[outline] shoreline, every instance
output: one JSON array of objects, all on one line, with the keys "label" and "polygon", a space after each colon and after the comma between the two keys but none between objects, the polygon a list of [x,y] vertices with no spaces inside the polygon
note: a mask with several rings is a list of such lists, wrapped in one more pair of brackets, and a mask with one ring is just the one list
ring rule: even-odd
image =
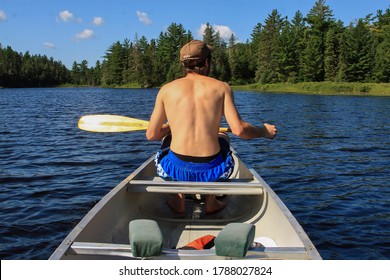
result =
[{"label": "shoreline", "polygon": [[258,92],[281,93],[311,94],[319,95],[323,95],[352,96],[350,95],[359,96],[390,96],[390,83],[358,83],[336,82],[302,82],[293,84],[291,83],[262,84],[234,85],[230,86],[235,90],[242,90]]},{"label": "shoreline", "polygon": [[[304,94],[323,95],[346,96],[379,96],[390,97],[390,83],[358,83],[336,82],[302,82],[300,83],[286,83],[264,84],[231,85],[230,85],[233,90],[270,93],[287,94]],[[64,84],[65,85],[53,86],[53,88],[101,88],[134,89],[144,89],[146,88],[135,84],[120,85],[111,87],[101,86],[80,85]],[[4,87],[0,87],[0,89],[5,89]],[[160,88],[158,87],[150,87],[153,88]]]}]

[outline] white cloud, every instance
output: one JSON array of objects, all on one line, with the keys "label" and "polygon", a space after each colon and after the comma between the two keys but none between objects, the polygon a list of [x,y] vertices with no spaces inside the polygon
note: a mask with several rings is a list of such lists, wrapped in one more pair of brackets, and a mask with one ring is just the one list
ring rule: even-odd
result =
[{"label": "white cloud", "polygon": [[57,20],[60,21],[67,23],[70,22],[75,22],[80,23],[82,22],[81,18],[78,18],[72,13],[68,10],[65,10],[60,12],[58,17]]},{"label": "white cloud", "polygon": [[85,29],[81,32],[76,34],[74,38],[75,38],[76,41],[78,41],[94,38],[95,34],[94,36],[94,31],[90,29]]},{"label": "white cloud", "polygon": [[44,42],[44,44],[43,44],[46,49],[56,49],[56,46],[52,43],[48,42]]},{"label": "white cloud", "polygon": [[140,22],[144,23],[149,26],[152,25],[152,21],[149,18],[147,14],[143,12],[137,11],[136,13]]},{"label": "white cloud", "polygon": [[6,21],[7,20],[7,16],[5,12],[2,10],[0,10],[0,22]]},{"label": "white cloud", "polygon": [[59,12],[59,20],[64,22],[68,22],[74,20],[74,18],[75,18],[73,14],[67,10],[66,10]]},{"label": "white cloud", "polygon": [[100,26],[104,24],[104,19],[101,17],[94,17],[93,22],[92,20],[93,25],[98,26]]},{"label": "white cloud", "polygon": [[[226,41],[229,40],[232,34],[235,34],[233,30],[230,27],[222,25],[213,25],[212,27],[215,32],[219,32],[221,38]],[[198,30],[197,31],[197,35],[200,37],[202,37],[206,27],[206,24],[202,24]]]},{"label": "white cloud", "polygon": [[213,27],[216,31],[220,33],[221,38],[225,40],[229,40],[232,34],[235,34],[231,28],[227,26],[219,25],[214,25]]}]

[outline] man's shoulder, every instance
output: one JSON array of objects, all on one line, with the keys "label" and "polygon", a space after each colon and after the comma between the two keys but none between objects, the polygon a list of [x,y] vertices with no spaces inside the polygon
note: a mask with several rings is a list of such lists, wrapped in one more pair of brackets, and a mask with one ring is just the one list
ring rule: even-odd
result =
[{"label": "man's shoulder", "polygon": [[220,87],[227,87],[231,88],[230,87],[228,84],[228,83],[222,81],[212,77],[207,76],[203,76],[204,79],[211,84],[213,84]]},{"label": "man's shoulder", "polygon": [[231,90],[231,89],[230,85],[226,82],[221,81],[217,79],[211,78],[213,81],[214,85],[225,92],[230,92]]},{"label": "man's shoulder", "polygon": [[179,78],[174,80],[173,80],[163,85],[161,88],[167,88],[177,85],[178,83],[182,83],[186,81],[185,80],[184,78]]},{"label": "man's shoulder", "polygon": [[229,90],[231,89],[228,83],[224,82],[212,77],[200,75],[195,79],[188,80],[185,77],[174,80],[166,84],[161,87],[160,91],[169,91],[172,89],[178,89],[178,88],[187,86],[190,84],[201,82],[202,83],[212,87],[217,87],[224,90]]},{"label": "man's shoulder", "polygon": [[160,91],[161,92],[168,90],[170,88],[175,86],[179,81],[180,80],[174,80],[161,86]]}]

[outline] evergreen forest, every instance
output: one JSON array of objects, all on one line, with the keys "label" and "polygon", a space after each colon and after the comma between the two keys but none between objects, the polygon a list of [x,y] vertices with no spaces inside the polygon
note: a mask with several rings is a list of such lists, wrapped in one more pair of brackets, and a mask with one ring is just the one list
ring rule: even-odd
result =
[{"label": "evergreen forest", "polygon": [[[234,85],[312,82],[359,82],[390,83],[390,6],[385,11],[379,10],[374,14],[370,14],[346,25],[335,17],[332,10],[324,0],[318,0],[305,16],[298,10],[292,19],[285,17],[276,10],[271,11],[264,22],[257,24],[253,29],[250,40],[239,43],[233,34],[228,42],[224,41],[211,25],[207,24],[202,39],[213,48],[211,76]],[[60,62],[46,56],[17,53],[9,46],[5,47],[0,44],[0,87],[34,87],[57,86],[67,84],[89,86],[118,87],[122,86],[147,87],[158,87],[174,79],[183,76],[179,58],[180,47],[195,37],[182,24],[172,23],[165,32],[161,32],[158,38],[149,40],[144,36],[140,37],[136,34],[134,39],[114,42],[94,65],[85,60],[73,63],[72,69],[68,69]]]}]

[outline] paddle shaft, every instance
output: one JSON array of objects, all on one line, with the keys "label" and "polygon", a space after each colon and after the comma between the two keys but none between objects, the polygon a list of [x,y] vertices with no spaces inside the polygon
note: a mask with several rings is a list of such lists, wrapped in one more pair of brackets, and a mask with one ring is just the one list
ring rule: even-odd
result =
[{"label": "paddle shaft", "polygon": [[[93,132],[130,132],[144,130],[148,129],[149,122],[144,120],[122,116],[114,115],[87,115],[80,118],[78,122],[78,127],[82,130]],[[230,128],[220,128],[218,132],[231,132]]]}]

